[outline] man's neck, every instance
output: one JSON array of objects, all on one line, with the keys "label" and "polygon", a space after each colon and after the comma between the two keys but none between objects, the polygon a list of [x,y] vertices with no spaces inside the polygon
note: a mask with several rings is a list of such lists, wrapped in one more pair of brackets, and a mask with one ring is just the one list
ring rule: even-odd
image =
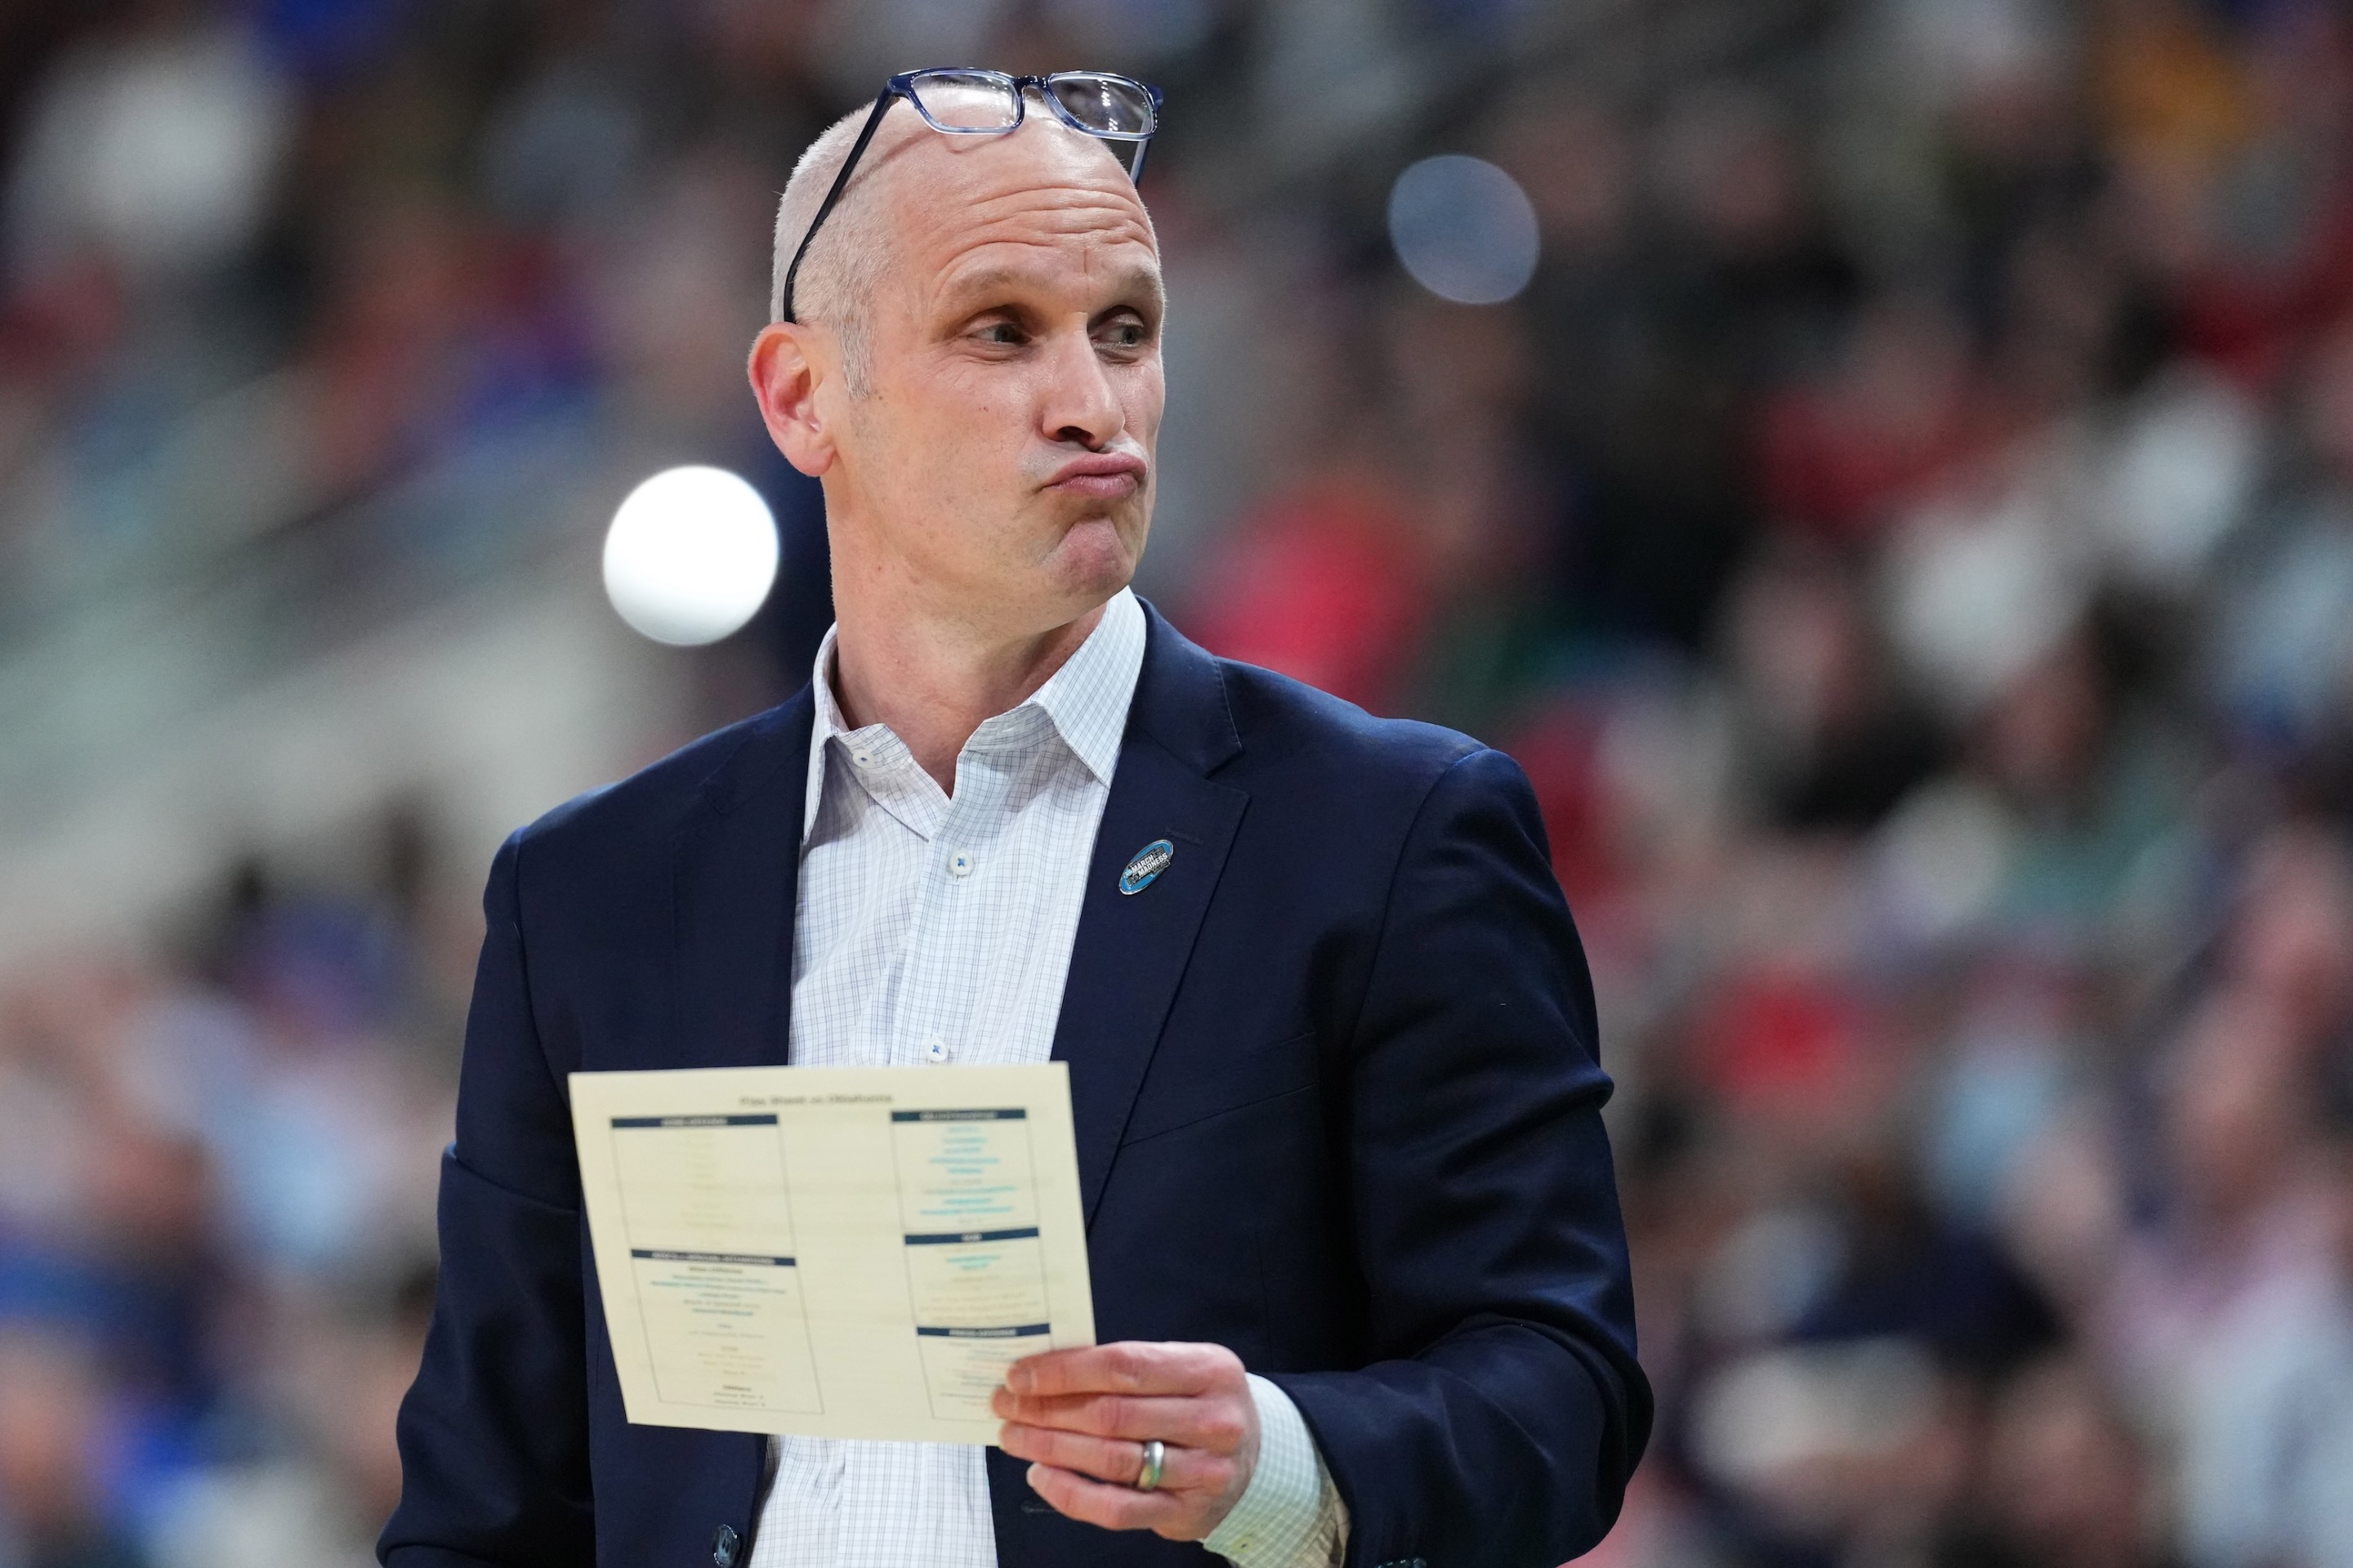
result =
[{"label": "man's neck", "polygon": [[954,796],[957,758],[983,721],[1018,706],[1044,684],[1081,646],[1101,620],[1104,607],[1098,605],[1062,625],[1040,633],[1008,636],[924,620],[921,617],[862,616],[846,605],[838,618],[831,686],[845,718],[852,727],[885,723],[944,792]]}]

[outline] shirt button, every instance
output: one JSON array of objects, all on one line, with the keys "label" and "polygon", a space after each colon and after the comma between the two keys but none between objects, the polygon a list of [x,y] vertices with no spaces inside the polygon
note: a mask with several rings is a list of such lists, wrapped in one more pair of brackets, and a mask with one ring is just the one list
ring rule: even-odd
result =
[{"label": "shirt button", "polygon": [[928,1039],[923,1048],[923,1054],[926,1060],[934,1064],[943,1064],[948,1061],[953,1054],[952,1049],[942,1037],[935,1035]]},{"label": "shirt button", "polygon": [[952,875],[961,878],[969,876],[975,869],[976,862],[970,852],[959,850],[952,853],[947,859],[947,868]]},{"label": "shirt button", "polygon": [[871,752],[863,749],[852,752],[852,759],[857,766],[862,768],[871,768],[875,762]]}]

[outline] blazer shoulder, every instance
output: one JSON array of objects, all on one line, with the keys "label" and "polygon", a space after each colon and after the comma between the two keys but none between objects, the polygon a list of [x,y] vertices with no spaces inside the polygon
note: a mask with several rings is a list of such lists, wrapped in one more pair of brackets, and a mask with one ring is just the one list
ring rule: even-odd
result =
[{"label": "blazer shoulder", "polygon": [[730,809],[805,751],[810,719],[807,689],[781,705],[704,735],[624,779],[585,792],[547,811],[514,834],[516,845],[565,856],[583,851],[608,857],[667,846],[699,808]]},{"label": "blazer shoulder", "polygon": [[1220,659],[1218,662],[1244,754],[1269,767],[1304,767],[1314,771],[1344,770],[1365,784],[1378,781],[1396,787],[1426,789],[1462,759],[1491,749],[1476,738],[1434,724],[1374,715],[1357,705],[1292,678],[1258,666]]}]

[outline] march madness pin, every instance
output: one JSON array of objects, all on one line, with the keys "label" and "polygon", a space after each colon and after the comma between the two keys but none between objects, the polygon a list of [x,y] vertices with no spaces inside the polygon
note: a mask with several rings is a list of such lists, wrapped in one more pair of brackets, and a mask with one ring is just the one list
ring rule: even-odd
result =
[{"label": "march madness pin", "polygon": [[1124,869],[1118,883],[1119,892],[1131,896],[1151,885],[1166,868],[1173,859],[1174,846],[1170,841],[1164,839],[1150,843],[1138,852]]}]

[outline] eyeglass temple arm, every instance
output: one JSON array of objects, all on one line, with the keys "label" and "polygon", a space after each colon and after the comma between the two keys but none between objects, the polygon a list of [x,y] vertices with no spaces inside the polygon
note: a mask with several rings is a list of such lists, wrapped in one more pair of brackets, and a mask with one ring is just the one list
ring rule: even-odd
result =
[{"label": "eyeglass temple arm", "polygon": [[797,277],[813,238],[838,203],[851,175],[899,89],[895,80],[879,93],[871,113],[801,239],[786,272],[781,297],[780,321],[794,324],[798,321],[793,305]]},{"label": "eyeglass temple arm", "polygon": [[1132,185],[1139,181],[1152,142],[1156,134],[1158,121],[1163,106],[1163,96],[1159,89],[1149,84],[1137,83],[1145,88],[1152,106],[1155,128],[1154,134],[1148,134],[1136,143],[1135,160],[1128,171]]}]

